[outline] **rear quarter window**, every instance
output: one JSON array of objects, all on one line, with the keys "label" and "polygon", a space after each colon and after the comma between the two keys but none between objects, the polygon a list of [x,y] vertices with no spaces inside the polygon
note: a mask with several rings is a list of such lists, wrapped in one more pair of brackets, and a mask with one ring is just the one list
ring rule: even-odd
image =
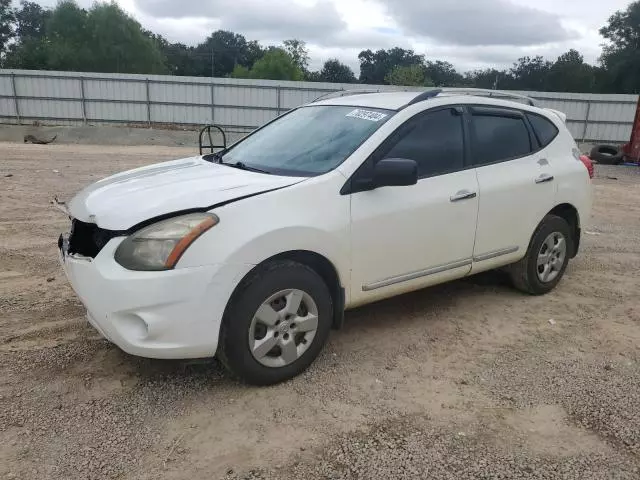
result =
[{"label": "rear quarter window", "polygon": [[525,113],[532,127],[542,149],[551,143],[559,133],[558,129],[551,121],[540,115],[529,113]]}]

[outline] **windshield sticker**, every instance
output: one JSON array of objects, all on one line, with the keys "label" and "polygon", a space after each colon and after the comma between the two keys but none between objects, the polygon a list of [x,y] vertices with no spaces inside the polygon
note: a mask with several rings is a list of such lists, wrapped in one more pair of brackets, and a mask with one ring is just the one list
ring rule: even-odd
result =
[{"label": "windshield sticker", "polygon": [[377,122],[383,119],[388,116],[387,114],[374,111],[360,109],[356,109],[346,115],[348,117],[352,117],[370,121]]}]

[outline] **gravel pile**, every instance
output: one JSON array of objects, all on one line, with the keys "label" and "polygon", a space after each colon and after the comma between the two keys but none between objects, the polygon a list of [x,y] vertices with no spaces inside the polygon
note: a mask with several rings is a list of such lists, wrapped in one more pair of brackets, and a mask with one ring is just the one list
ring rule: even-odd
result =
[{"label": "gravel pile", "polygon": [[[6,478],[87,479],[91,480],[119,478],[134,471],[145,451],[151,447],[170,448],[173,439],[162,437],[160,421],[184,414],[185,400],[188,396],[211,389],[221,377],[221,369],[214,363],[191,364],[176,362],[156,362],[126,356],[103,340],[81,342],[26,352],[17,352],[11,355],[0,355],[0,364],[5,364],[0,373],[5,381],[14,384],[10,395],[0,396],[0,434],[15,446],[24,460],[25,470],[7,472]],[[62,384],[53,385],[38,381],[86,363],[92,358],[105,354],[125,357],[125,362],[140,373],[134,374],[136,385],[131,389],[115,389],[117,393],[110,395],[99,394],[98,398],[68,400],[74,390],[91,391],[92,384],[100,384],[104,377],[88,373]],[[164,459],[159,457],[157,465],[162,466]]]},{"label": "gravel pile", "polygon": [[566,358],[551,359],[541,355],[539,350],[512,350],[500,355],[489,370],[478,378],[503,405],[520,408],[541,404],[560,404],[576,424],[593,431],[619,445],[636,455],[640,456],[640,357],[628,355],[611,362],[605,362],[601,360]]},{"label": "gravel pile", "polygon": [[377,426],[369,432],[340,436],[327,447],[318,453],[313,462],[295,462],[279,470],[256,470],[239,474],[230,471],[225,479],[232,480],[312,479],[422,479],[426,478],[459,480],[466,479],[636,479],[640,477],[640,467],[630,459],[620,454],[579,455],[570,457],[536,456],[517,448],[500,447],[480,433],[476,434],[446,431],[426,425],[421,426],[421,419],[401,418]]}]

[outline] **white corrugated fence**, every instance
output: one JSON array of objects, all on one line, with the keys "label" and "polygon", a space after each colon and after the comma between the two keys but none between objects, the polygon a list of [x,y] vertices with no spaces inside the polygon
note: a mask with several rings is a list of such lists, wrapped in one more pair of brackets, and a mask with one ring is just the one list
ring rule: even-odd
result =
[{"label": "white corrugated fence", "polygon": [[[391,90],[399,87],[368,85],[194,77],[15,70],[0,70],[0,123],[27,124],[36,121],[46,124],[96,124],[109,123],[159,125],[198,125],[217,123],[230,130],[249,131],[263,124],[289,109],[311,101],[321,95],[339,90],[357,88]],[[566,112],[568,119],[568,127],[578,141],[619,143],[628,141],[638,100],[638,95],[613,95],[537,92],[519,92],[535,98],[544,106]]]}]

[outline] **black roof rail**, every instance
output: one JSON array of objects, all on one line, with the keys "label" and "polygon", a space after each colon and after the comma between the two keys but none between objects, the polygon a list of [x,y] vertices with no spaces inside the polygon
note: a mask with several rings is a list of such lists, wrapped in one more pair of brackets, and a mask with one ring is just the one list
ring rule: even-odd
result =
[{"label": "black roof rail", "polygon": [[538,103],[532,98],[524,95],[506,91],[484,89],[466,88],[438,88],[425,91],[419,94],[407,104],[403,106],[400,110],[417,103],[436,97],[441,94],[454,95],[465,95],[490,97],[500,99],[507,99],[524,101],[531,106],[538,106]]},{"label": "black roof rail", "polygon": [[325,100],[333,98],[337,98],[354,95],[363,94],[379,93],[382,91],[379,89],[352,89],[348,90],[338,90],[331,92],[326,93],[314,99],[311,103],[314,103],[321,100]]},{"label": "black roof rail", "polygon": [[417,103],[430,99],[435,97],[442,92],[442,89],[433,89],[425,91],[419,94],[415,97],[408,103],[398,110],[401,110],[410,106]]},{"label": "black roof rail", "polygon": [[486,89],[466,88],[446,88],[441,90],[443,94],[457,95],[486,96],[493,98],[502,99],[509,99],[525,101],[529,106],[537,106],[537,102],[532,98],[525,95],[515,93],[507,91]]}]

